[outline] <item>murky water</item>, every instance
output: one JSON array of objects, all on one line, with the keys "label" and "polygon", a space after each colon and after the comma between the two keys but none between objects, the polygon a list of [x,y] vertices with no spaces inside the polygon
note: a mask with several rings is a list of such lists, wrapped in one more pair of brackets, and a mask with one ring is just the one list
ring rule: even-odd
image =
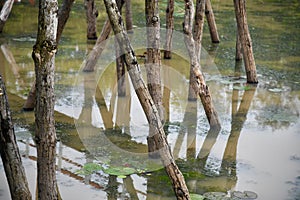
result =
[{"label": "murky water", "polygon": [[[256,87],[247,85],[242,64],[235,62],[235,22],[232,1],[212,1],[222,42],[217,45],[211,45],[206,24],[204,37],[202,67],[223,127],[219,133],[210,130],[200,102],[187,102],[187,84],[189,67],[184,48],[178,39],[174,40],[174,46],[178,51],[172,60],[163,61],[165,114],[169,113],[169,122],[164,125],[172,151],[184,175],[191,193],[246,191],[252,191],[258,195],[258,199],[295,200],[300,198],[300,119],[300,34],[300,6],[298,1],[288,1],[264,0],[247,2],[248,20],[252,38],[259,79],[259,83]],[[56,122],[59,141],[57,145],[58,157],[57,162],[58,170],[57,174],[61,195],[65,199],[174,199],[170,182],[159,164],[147,162],[147,146],[148,124],[131,85],[127,79],[127,97],[118,97],[116,91],[116,79],[113,58],[113,45],[108,47],[98,64],[97,73],[91,74],[82,74],[78,73],[86,56],[92,47],[86,40],[84,8],[81,2],[76,2],[64,32],[56,59]],[[36,32],[37,7],[25,2],[16,4],[1,36],[0,71],[6,82],[18,140],[31,190],[34,196],[36,176],[36,154],[32,138],[34,127],[33,113],[23,113],[21,109],[34,77],[34,68],[31,54]],[[142,27],[144,23],[141,3],[133,1],[135,8],[134,23],[137,27],[133,41],[143,41]],[[108,175],[108,166],[134,168],[137,173],[126,177]],[[106,168],[90,175],[76,174],[86,163],[99,162]],[[9,199],[9,192],[2,164],[0,164],[0,199]],[[99,1],[100,9],[99,30],[105,18],[104,7]],[[136,42],[137,54],[142,55],[144,51],[142,44]],[[182,16],[178,14],[176,28],[181,29]],[[182,12],[178,6],[177,12]]]}]

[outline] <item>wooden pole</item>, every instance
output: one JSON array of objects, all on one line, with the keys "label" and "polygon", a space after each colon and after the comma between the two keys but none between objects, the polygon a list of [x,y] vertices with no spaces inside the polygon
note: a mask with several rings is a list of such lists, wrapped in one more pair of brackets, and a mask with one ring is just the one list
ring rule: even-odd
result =
[{"label": "wooden pole", "polygon": [[171,59],[172,39],[172,38],[174,27],[174,20],[173,16],[174,10],[174,0],[169,0],[167,5],[166,14],[166,39],[164,49],[164,59]]},{"label": "wooden pole", "polygon": [[210,0],[206,0],[205,7],[205,12],[209,28],[210,32],[211,40],[213,43],[219,43],[220,41],[218,33],[217,28],[213,11],[211,4],[211,2]]},{"label": "wooden pole", "polygon": [[193,38],[192,31],[193,20],[194,14],[194,5],[192,0],[185,0],[185,14],[183,26],[184,38],[185,44],[189,54],[190,58],[190,70],[192,78],[189,86],[193,89],[195,94],[199,95],[206,114],[208,120],[212,129],[220,129],[220,124],[217,113],[213,105],[211,94],[207,85],[206,85],[204,77],[200,69],[200,64],[197,57],[195,50],[195,42]]},{"label": "wooden pole", "polygon": [[196,55],[200,63],[201,50],[201,46],[203,34],[203,29],[205,14],[205,6],[206,0],[197,0],[196,3],[196,8],[195,21],[194,26],[193,35],[195,42],[195,47]]},{"label": "wooden pole", "polygon": [[237,24],[237,30],[241,44],[243,52],[243,58],[246,72],[247,80],[248,83],[252,83],[254,84],[258,83],[258,81],[256,71],[256,67],[253,53],[251,37],[250,34],[247,21],[245,0],[234,0],[234,4],[236,16]]},{"label": "wooden pole", "polygon": [[0,78],[0,123],[1,127],[0,132],[0,152],[3,164],[10,190],[11,198],[15,200],[31,200],[31,195],[25,173],[25,169],[24,169],[16,140],[13,123],[12,122],[11,115],[7,98],[6,89],[1,75]]},{"label": "wooden pole", "polygon": [[117,38],[121,48],[125,54],[124,54],[126,66],[136,92],[145,114],[150,125],[151,126],[155,127],[155,134],[152,136],[155,143],[161,159],[166,171],[172,182],[173,188],[177,199],[191,199],[183,176],[175,162],[169,146],[167,140],[161,121],[158,111],[153,101],[144,81],[143,81],[139,65],[133,49],[132,49],[127,33],[126,33],[122,19],[115,2],[110,0],[104,0],[106,8],[112,27]]},{"label": "wooden pole", "polygon": [[4,26],[8,18],[10,13],[13,6],[14,0],[6,0],[1,10],[0,15],[0,33],[2,33]]}]

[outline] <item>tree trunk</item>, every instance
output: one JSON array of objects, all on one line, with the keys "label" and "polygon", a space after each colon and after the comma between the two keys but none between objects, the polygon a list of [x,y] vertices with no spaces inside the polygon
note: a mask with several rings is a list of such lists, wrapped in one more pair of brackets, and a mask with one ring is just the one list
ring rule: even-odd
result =
[{"label": "tree trunk", "polygon": [[[104,50],[106,42],[104,41],[108,38],[111,31],[111,26],[109,20],[110,19],[107,19],[104,24],[99,38],[97,40],[95,45],[92,50],[89,54],[87,59],[86,60],[83,71],[86,72],[92,72],[95,70],[95,66],[99,57],[101,56],[103,50]],[[124,0],[117,0],[117,4],[120,11],[124,3]]]},{"label": "tree trunk", "polygon": [[125,0],[126,3],[125,4],[126,8],[125,6],[126,10],[125,12],[126,16],[126,29],[128,33],[133,33],[133,26],[132,13],[131,4],[131,0]]},{"label": "tree trunk", "polygon": [[155,134],[152,136],[155,143],[163,164],[168,175],[172,181],[173,188],[178,200],[179,199],[190,199],[189,193],[182,174],[179,169],[174,160],[169,147],[162,125],[158,111],[149,93],[145,83],[142,78],[139,64],[137,63],[137,59],[134,52],[132,48],[127,34],[125,30],[122,18],[115,3],[110,0],[104,0],[107,12],[115,34],[117,38],[121,48],[124,53],[125,61],[127,68],[137,95],[145,113],[148,121],[151,126],[155,127]]},{"label": "tree trunk", "polygon": [[198,59],[199,63],[200,61],[201,52],[201,48],[203,33],[203,29],[205,14],[205,6],[206,0],[197,0],[196,3],[196,11],[194,29],[194,35],[193,35],[195,42],[195,47],[196,55]]},{"label": "tree trunk", "polygon": [[8,18],[10,13],[13,6],[14,0],[6,0],[1,10],[0,17],[0,33],[2,33],[4,26]]},{"label": "tree trunk", "polygon": [[15,136],[14,129],[9,108],[5,86],[1,74],[0,76],[0,123],[1,127],[0,132],[0,152],[6,175],[10,190],[11,198],[14,200],[31,200],[31,194],[29,190],[28,184],[25,173],[24,167],[22,166],[22,162]]},{"label": "tree trunk", "polygon": [[35,121],[36,126],[35,133],[35,139],[37,150],[37,175],[38,195],[38,199],[48,200],[58,199],[58,193],[55,169],[56,161],[56,137],[54,117],[54,74],[56,46],[56,38],[58,19],[57,20],[58,4],[57,0],[40,0],[39,3],[38,31],[36,43],[33,48],[32,56],[35,64],[36,82],[36,98]]},{"label": "tree trunk", "polygon": [[240,41],[242,46],[243,54],[243,58],[246,72],[247,80],[248,83],[254,83],[254,84],[258,83],[258,81],[256,72],[256,68],[252,47],[252,43],[249,30],[248,27],[247,21],[245,0],[234,0],[235,12],[236,13],[237,27]]},{"label": "tree trunk", "polygon": [[98,12],[96,8],[95,7],[95,1],[93,0],[84,0],[85,10],[86,10],[87,24],[87,39],[92,40],[96,40],[97,38],[96,17],[97,19],[98,13]]},{"label": "tree trunk", "polygon": [[220,42],[218,33],[214,15],[210,0],[206,0],[205,7],[205,12],[209,28],[210,32],[211,40],[213,43],[218,43]]},{"label": "tree trunk", "polygon": [[[161,75],[160,70],[161,66],[160,45],[160,24],[158,4],[158,0],[146,0],[145,3],[146,24],[147,28],[147,54],[145,68],[146,66],[147,78],[147,86],[151,96],[159,113],[160,119],[163,120],[162,94],[161,81]],[[155,152],[157,148],[152,136],[155,132],[155,127],[152,127],[150,122],[149,131],[148,144],[148,148],[149,156],[153,158],[160,156]]]},{"label": "tree trunk", "polygon": [[[73,5],[74,0],[64,0],[61,8],[59,9],[58,14],[58,22],[56,40],[56,41],[57,46],[59,42],[64,28],[67,21],[68,20],[72,5]],[[23,106],[23,110],[26,111],[33,111],[35,106],[35,98],[36,92],[36,88],[35,84],[36,82],[35,79],[32,85],[26,101]]]},{"label": "tree trunk", "polygon": [[211,128],[220,129],[220,124],[217,113],[213,105],[212,98],[208,87],[205,82],[204,77],[200,69],[200,64],[197,58],[195,51],[195,44],[192,33],[192,26],[194,14],[194,6],[192,0],[185,0],[185,14],[183,26],[184,38],[185,44],[189,54],[191,67],[190,68],[191,75],[190,82],[191,80],[190,87],[192,87],[195,93],[199,95],[206,114],[208,120],[210,124]]},{"label": "tree trunk", "polygon": [[68,20],[72,5],[73,5],[74,1],[75,0],[64,0],[61,7],[60,8],[58,12],[58,26],[57,30],[56,43],[58,44],[60,40],[63,30],[67,21]]},{"label": "tree trunk", "polygon": [[174,27],[174,20],[173,16],[174,10],[174,0],[168,0],[168,2],[166,12],[166,40],[164,50],[164,59],[171,59],[172,39],[172,38]]},{"label": "tree trunk", "polygon": [[162,97],[161,78],[161,74],[160,70],[161,66],[160,43],[160,22],[158,4],[158,0],[146,0],[145,4],[147,5],[145,9],[146,13],[147,39],[147,53],[146,62],[147,80],[148,84],[147,85],[151,96],[155,104],[158,109],[160,117],[163,121]]}]

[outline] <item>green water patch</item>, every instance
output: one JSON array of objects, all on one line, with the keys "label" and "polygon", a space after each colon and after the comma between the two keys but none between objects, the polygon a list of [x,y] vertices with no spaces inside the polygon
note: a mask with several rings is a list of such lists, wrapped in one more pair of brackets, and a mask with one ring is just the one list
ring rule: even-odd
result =
[{"label": "green water patch", "polygon": [[[125,177],[134,174],[142,174],[149,173],[145,163],[135,163],[137,162],[132,163],[129,161],[126,163],[122,165],[124,166],[116,166],[104,164],[92,163],[88,163],[83,166],[82,169],[76,171],[77,174],[86,175],[90,175],[97,172],[98,171],[103,171],[105,174],[114,175],[120,178],[127,178]],[[153,170],[153,163],[151,163],[152,167]],[[157,168],[162,168],[159,166],[157,166]]]}]

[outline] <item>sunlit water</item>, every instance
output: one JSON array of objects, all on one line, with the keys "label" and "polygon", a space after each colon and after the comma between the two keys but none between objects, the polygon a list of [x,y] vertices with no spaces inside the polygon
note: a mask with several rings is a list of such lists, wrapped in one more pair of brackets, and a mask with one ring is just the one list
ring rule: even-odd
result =
[{"label": "sunlit water", "polygon": [[[295,200],[300,198],[300,122],[299,118],[300,108],[300,52],[299,1],[255,1],[247,2],[248,20],[252,37],[258,73],[259,83],[256,87],[246,85],[245,73],[239,63],[235,64],[235,22],[232,1],[212,1],[222,42],[217,45],[211,45],[206,24],[205,26],[204,45],[202,65],[222,126],[221,132],[215,133],[210,131],[200,100],[196,103],[186,101],[189,67],[185,54],[180,52],[171,61],[163,61],[163,72],[173,74],[164,78],[164,85],[171,90],[169,104],[170,122],[166,124],[170,146],[186,179],[190,192],[202,194],[209,191],[227,192],[234,191],[253,191],[258,195],[258,199]],[[120,99],[116,94],[115,68],[113,62],[99,74],[91,75],[77,73],[92,45],[86,43],[84,10],[82,3],[76,2],[63,36],[56,59],[56,111],[57,135],[60,140],[57,145],[58,158],[57,163],[58,168],[57,177],[61,194],[64,199],[132,199],[136,197],[140,199],[174,199],[171,185],[163,171],[154,172],[150,174],[131,175],[123,179],[108,175],[100,171],[95,174],[84,176],[75,173],[86,163],[94,161],[122,166],[140,161],[146,157],[148,126],[145,116],[130,84],[127,84],[127,89],[131,88],[129,95]],[[1,74],[5,79],[9,94],[9,98],[24,166],[32,194],[35,195],[36,167],[35,158],[36,154],[32,138],[34,127],[33,113],[22,113],[21,109],[34,77],[34,69],[31,57],[32,46],[35,40],[36,21],[32,20],[37,17],[37,8],[25,3],[16,4],[0,38],[2,54],[0,52]],[[2,164],[0,164],[0,199],[9,199],[9,192]],[[135,15],[136,33],[142,26],[141,13],[137,11]],[[98,134],[117,125],[123,130],[114,133]],[[178,14],[176,27],[180,31],[182,18]],[[113,50],[111,46],[106,53],[113,59]],[[144,54],[138,45],[138,55]],[[101,19],[100,29],[105,15],[102,14]],[[101,66],[106,59],[101,58]],[[140,7],[138,2],[133,6]],[[180,44],[178,39],[174,44]],[[142,64],[144,59],[138,59]],[[26,8],[29,12],[22,12]]]}]

